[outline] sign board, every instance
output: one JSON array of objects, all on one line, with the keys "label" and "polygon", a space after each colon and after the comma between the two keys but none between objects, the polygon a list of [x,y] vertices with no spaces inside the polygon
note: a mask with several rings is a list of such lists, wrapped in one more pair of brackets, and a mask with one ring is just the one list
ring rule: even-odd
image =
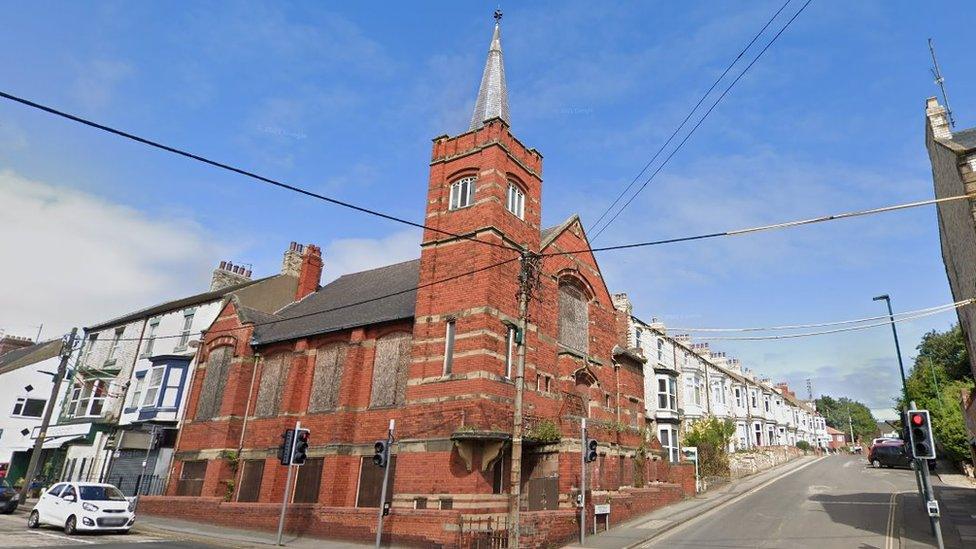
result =
[{"label": "sign board", "polygon": [[594,505],[594,515],[610,514],[610,504],[608,503],[606,504],[598,504]]},{"label": "sign board", "polygon": [[940,515],[939,509],[939,505],[937,500],[929,500],[927,503],[927,512],[930,517],[939,517]]},{"label": "sign board", "polygon": [[[84,436],[89,434],[92,427],[92,423],[81,423],[79,424],[73,424],[53,425],[48,427],[46,434],[46,438],[77,436]],[[40,426],[35,426],[31,435],[31,439],[36,439],[40,430]]]},{"label": "sign board", "polygon": [[682,447],[681,451],[685,458],[694,461],[698,461],[698,447]]}]

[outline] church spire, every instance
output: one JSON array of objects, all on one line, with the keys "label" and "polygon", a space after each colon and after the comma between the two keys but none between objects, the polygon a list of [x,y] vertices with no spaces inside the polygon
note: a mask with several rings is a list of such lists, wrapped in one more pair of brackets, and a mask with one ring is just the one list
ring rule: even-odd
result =
[{"label": "church spire", "polygon": [[474,130],[481,127],[485,120],[498,117],[510,124],[509,110],[501,45],[500,40],[500,22],[502,15],[501,10],[495,10],[494,17],[496,21],[492,38],[469,130]]}]

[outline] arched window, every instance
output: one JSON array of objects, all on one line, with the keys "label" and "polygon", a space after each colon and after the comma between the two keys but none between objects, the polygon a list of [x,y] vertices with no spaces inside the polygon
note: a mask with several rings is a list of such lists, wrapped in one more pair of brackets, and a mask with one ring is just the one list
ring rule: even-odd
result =
[{"label": "arched window", "polygon": [[270,417],[278,415],[282,398],[283,390],[288,378],[291,359],[291,355],[287,353],[281,353],[264,359],[255,409],[255,415],[259,417]]},{"label": "arched window", "polygon": [[559,312],[558,323],[559,343],[566,347],[586,354],[588,350],[588,298],[584,289],[576,282],[570,279],[563,279],[559,285]]},{"label": "arched window", "polygon": [[334,343],[317,349],[309,407],[309,412],[312,413],[333,410],[337,407],[339,393],[343,372],[343,365],[345,360],[347,345],[342,343]]},{"label": "arched window", "polygon": [[225,345],[211,350],[207,359],[207,365],[204,380],[202,384],[196,414],[196,420],[207,420],[219,416],[222,400],[230,369],[230,363],[233,356],[233,347]]},{"label": "arched window", "polygon": [[402,405],[404,401],[410,356],[412,338],[410,334],[401,332],[388,335],[377,340],[375,350],[370,401],[370,406],[393,406]]},{"label": "arched window", "polygon": [[507,198],[507,210],[519,218],[524,220],[524,211],[525,193],[516,184],[509,182]]},{"label": "arched window", "polygon": [[453,182],[450,188],[450,196],[449,209],[453,210],[469,206],[473,203],[476,178],[473,176],[468,176]]}]

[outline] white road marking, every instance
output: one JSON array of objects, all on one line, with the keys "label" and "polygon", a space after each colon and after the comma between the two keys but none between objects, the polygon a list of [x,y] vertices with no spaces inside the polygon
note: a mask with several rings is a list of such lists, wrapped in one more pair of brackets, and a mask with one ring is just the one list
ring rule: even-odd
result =
[{"label": "white road marking", "polygon": [[34,531],[28,532],[28,533],[36,535],[44,536],[58,539],[66,541],[76,542],[86,544],[94,544],[97,542],[82,539],[74,537],[69,537],[64,535],[60,535],[42,532]]}]

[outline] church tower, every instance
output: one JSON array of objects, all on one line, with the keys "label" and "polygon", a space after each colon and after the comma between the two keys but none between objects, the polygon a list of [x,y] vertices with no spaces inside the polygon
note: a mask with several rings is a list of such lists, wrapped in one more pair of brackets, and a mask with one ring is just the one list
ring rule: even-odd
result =
[{"label": "church tower", "polygon": [[[464,134],[435,137],[431,157],[424,230],[415,317],[414,347],[407,402],[445,402],[436,412],[459,418],[468,429],[499,427],[510,429],[514,393],[515,345],[513,327],[517,321],[518,257],[522,248],[538,252],[540,245],[542,154],[523,145],[511,132],[501,39],[500,13],[496,13],[496,20],[470,125]],[[462,277],[451,278],[507,260],[506,264]]]}]

